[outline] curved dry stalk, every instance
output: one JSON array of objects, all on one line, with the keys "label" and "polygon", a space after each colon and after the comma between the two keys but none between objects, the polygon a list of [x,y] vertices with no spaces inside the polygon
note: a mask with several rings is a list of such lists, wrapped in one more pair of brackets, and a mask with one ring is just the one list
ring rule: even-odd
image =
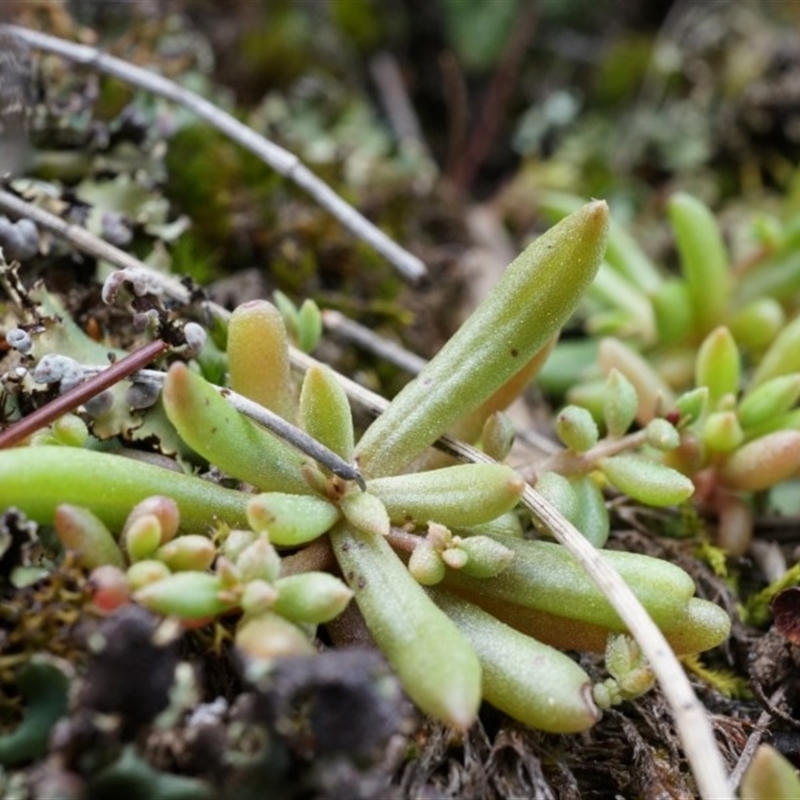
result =
[{"label": "curved dry stalk", "polygon": [[415,281],[426,275],[427,271],[422,261],[395,242],[334,192],[329,186],[312,172],[293,154],[270,141],[199,95],[160,75],[104,53],[93,47],[72,42],[14,25],[2,25],[0,29],[20,39],[33,48],[56,54],[71,61],[103,72],[187,108],[201,118],[250,151],[276,171],[300,187],[356,236],[369,244],[395,266],[407,279]]},{"label": "curved dry stalk", "polygon": [[[576,559],[600,588],[628,627],[650,663],[658,679],[665,697],[671,708],[680,739],[702,797],[715,800],[734,797],[710,723],[681,666],[662,634],[617,572],[600,558],[596,549],[553,507],[529,486],[522,497],[526,506]],[[0,191],[0,208],[7,208],[19,216],[29,216],[30,209],[37,212],[33,220],[92,255],[98,255],[98,247],[102,246],[103,258],[120,265],[119,255],[124,256],[124,265],[148,269],[141,262],[103,242],[84,229],[65,224],[57,217],[27,204],[6,192]],[[390,402],[344,376],[335,373],[350,398],[374,415],[382,413]],[[464,461],[492,463],[491,459],[480,451],[445,435],[435,445]],[[293,366],[302,371],[321,362],[292,347],[290,353]],[[215,312],[227,318],[230,313],[220,307],[212,306]],[[14,200],[13,208],[7,204],[8,197]],[[62,224],[53,227],[53,219]]]}]

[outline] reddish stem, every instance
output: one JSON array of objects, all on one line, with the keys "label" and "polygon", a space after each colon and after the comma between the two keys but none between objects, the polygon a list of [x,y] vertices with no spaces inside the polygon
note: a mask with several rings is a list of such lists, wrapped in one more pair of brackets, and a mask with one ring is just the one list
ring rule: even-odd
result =
[{"label": "reddish stem", "polygon": [[12,446],[67,413],[71,411],[121,380],[146,366],[167,349],[167,344],[158,338],[112,364],[101,372],[59,396],[0,433],[0,449]]}]

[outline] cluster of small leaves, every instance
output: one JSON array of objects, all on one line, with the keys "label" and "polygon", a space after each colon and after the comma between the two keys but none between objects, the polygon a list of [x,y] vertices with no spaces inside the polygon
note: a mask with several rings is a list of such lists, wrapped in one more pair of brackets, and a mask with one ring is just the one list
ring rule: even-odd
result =
[{"label": "cluster of small leaves", "polygon": [[[698,488],[694,501],[719,516],[719,542],[731,552],[740,553],[748,547],[753,527],[753,495],[795,477],[800,469],[797,401],[800,396],[800,320],[796,315],[800,271],[793,256],[796,222],[779,223],[761,218],[755,228],[760,250],[743,266],[732,267],[719,225],[709,208],[696,198],[680,192],[669,199],[668,210],[680,259],[681,273],[666,276],[621,228],[612,228],[606,257],[589,295],[586,326],[592,337],[581,343],[578,362],[595,364],[571,373],[575,384],[567,393],[568,400],[592,411],[593,418],[609,420],[603,406],[606,377],[619,372],[633,385],[638,399],[634,417],[639,426],[674,424],[679,435],[659,461],[692,479]],[[563,369],[574,352],[567,346],[557,352],[541,379],[554,390],[567,375]],[[552,207],[568,208],[569,199],[551,196]]]}]

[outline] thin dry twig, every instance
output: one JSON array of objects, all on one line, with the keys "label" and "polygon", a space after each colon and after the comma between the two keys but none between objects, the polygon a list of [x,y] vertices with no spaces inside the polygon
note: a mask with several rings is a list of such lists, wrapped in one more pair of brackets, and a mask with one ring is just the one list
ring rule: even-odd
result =
[{"label": "thin dry twig", "polygon": [[355,235],[369,244],[395,266],[407,279],[415,281],[426,275],[427,271],[422,261],[395,242],[334,192],[331,188],[313,173],[293,154],[262,136],[210,102],[176,83],[153,72],[104,53],[93,47],[72,42],[14,25],[2,25],[0,29],[19,38],[33,48],[56,54],[69,60],[105,73],[185,107],[250,151],[279,173],[300,187]]},{"label": "thin dry twig", "polygon": [[165,342],[157,339],[144,345],[128,355],[120,359],[82,383],[70,389],[40,408],[11,425],[0,433],[0,449],[13,446],[65,414],[74,410],[84,403],[145,366],[166,350],[167,346]]}]

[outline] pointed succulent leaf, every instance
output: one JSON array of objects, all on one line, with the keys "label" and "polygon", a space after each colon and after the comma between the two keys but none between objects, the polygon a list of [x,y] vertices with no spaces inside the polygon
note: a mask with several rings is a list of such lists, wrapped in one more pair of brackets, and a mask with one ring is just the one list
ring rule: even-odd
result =
[{"label": "pointed succulent leaf", "polygon": [[599,719],[600,715],[591,698],[591,680],[585,671],[565,654],[515,630],[474,605],[437,588],[431,592],[435,601],[455,623],[478,654],[483,672],[483,695],[488,702],[525,724],[549,732],[572,733],[588,729]]},{"label": "pointed succulent leaf", "polygon": [[272,608],[277,613],[295,622],[302,623],[319,624],[327,622],[338,616],[345,608],[353,596],[353,592],[338,578],[326,572],[308,572],[279,578],[273,585],[279,594]]},{"label": "pointed succulent leaf", "polygon": [[637,501],[654,506],[666,506],[678,504],[688,499],[694,491],[694,485],[689,478],[673,469],[664,465],[637,455],[625,454],[603,458],[599,461],[598,466],[611,483],[621,491]]},{"label": "pointed succulent leaf", "polygon": [[168,494],[180,511],[180,526],[183,531],[204,531],[216,520],[224,520],[232,524],[244,524],[247,495],[200,479],[120,456],[72,447],[45,446],[41,447],[17,447],[0,451],[0,484],[5,502],[16,507],[38,522],[50,525],[57,505],[67,503],[89,509],[112,530],[121,529],[132,506],[155,494]]},{"label": "pointed succulent leaf", "polygon": [[675,193],[668,202],[668,212],[672,225],[681,262],[682,271],[688,285],[697,334],[704,335],[721,322],[727,309],[732,285],[727,253],[718,224],[712,212],[702,201],[685,193]]},{"label": "pointed succulent leaf", "polygon": [[289,358],[289,341],[282,317],[277,308],[267,301],[259,299],[244,303],[234,310],[229,321],[227,353],[231,389],[275,412],[285,419],[292,421],[295,415],[295,404]]},{"label": "pointed succulent leaf", "polygon": [[298,310],[297,319],[297,347],[304,352],[308,353],[312,352],[318,343],[321,337],[323,328],[322,317],[320,310],[316,303],[309,299],[305,299]]},{"label": "pointed succulent leaf", "polygon": [[280,439],[240,414],[219,394],[215,388],[181,362],[175,362],[165,376],[162,398],[167,415],[186,444],[224,472],[252,484],[265,491],[289,491],[306,494],[309,490],[299,470],[307,458]]},{"label": "pointed succulent leaf", "polygon": [[172,574],[158,581],[146,585],[134,592],[134,599],[146,608],[160,614],[176,616],[184,620],[201,619],[218,615],[235,607],[236,603],[231,601],[221,590],[222,584],[218,576],[208,573],[190,571]]},{"label": "pointed succulent leaf", "polygon": [[679,446],[680,442],[680,434],[673,424],[662,417],[657,417],[650,421],[645,428],[645,432],[647,444],[659,450],[671,450]]},{"label": "pointed succulent leaf", "polygon": [[597,271],[605,244],[609,210],[604,202],[596,201],[588,204],[537,239],[508,267],[500,282],[461,328],[419,374],[395,398],[387,410],[367,430],[356,448],[357,460],[367,478],[397,473],[463,416],[478,406],[524,366],[566,322]]},{"label": "pointed succulent leaf", "polygon": [[253,530],[267,534],[273,543],[280,546],[298,546],[314,540],[330,529],[340,517],[340,512],[332,503],[320,497],[309,495],[299,495],[276,492],[267,492],[252,497],[247,504],[247,519]]},{"label": "pointed succulent leaf", "polygon": [[703,423],[702,434],[702,441],[709,454],[724,454],[729,453],[736,449],[744,441],[744,434],[735,411],[718,411],[709,415]]},{"label": "pointed succulent leaf", "polygon": [[611,436],[615,437],[622,436],[628,429],[636,418],[639,402],[635,387],[618,369],[613,368],[609,371],[606,381],[606,389],[603,408],[603,414],[607,432]]},{"label": "pointed succulent leaf", "polygon": [[783,430],[770,433],[746,443],[732,453],[720,467],[718,474],[722,482],[730,488],[747,491],[760,491],[791,477],[800,471],[800,431],[792,430]]},{"label": "pointed succulent leaf", "polygon": [[341,385],[330,368],[323,365],[313,365],[308,369],[301,389],[299,419],[301,425],[306,432],[347,461],[351,461],[354,447],[354,434],[352,417],[348,399]]},{"label": "pointed succulent leaf", "polygon": [[78,554],[78,561],[84,568],[91,569],[104,565],[109,565],[121,568],[125,566],[125,560],[119,546],[111,533],[101,520],[91,512],[84,508],[69,504],[62,504],[55,507],[53,524],[56,535],[63,547]]},{"label": "pointed succulent leaf", "polygon": [[716,408],[722,398],[728,395],[737,395],[739,388],[741,367],[739,349],[728,328],[721,325],[709,333],[699,347],[695,364],[695,382],[697,386],[706,386],[709,391],[709,402],[712,409]]},{"label": "pointed succulent leaf", "polygon": [[367,484],[369,492],[382,501],[392,522],[401,525],[412,523],[421,524],[433,520],[449,528],[470,526],[487,522],[511,510],[518,502],[525,485],[523,479],[510,467],[498,464],[463,464],[420,473],[413,473],[370,480]]},{"label": "pointed succulent leaf", "polygon": [[331,543],[345,579],[355,594],[355,599],[373,638],[397,674],[408,696],[424,712],[460,730],[466,730],[475,720],[481,698],[481,666],[475,651],[450,619],[435,605],[411,576],[384,538],[361,534],[343,523],[331,532]]},{"label": "pointed succulent leaf", "polygon": [[800,371],[800,316],[797,316],[783,328],[766,351],[758,365],[751,380],[751,386],[757,386],[774,377]]},{"label": "pointed succulent leaf", "polygon": [[770,379],[748,391],[738,406],[737,413],[741,425],[745,428],[759,425],[791,409],[800,397],[800,372],[795,372]]},{"label": "pointed succulent leaf", "polygon": [[604,547],[610,532],[610,521],[602,491],[591,474],[573,476],[568,479],[576,499],[576,511],[573,516],[568,518],[590,543],[599,548]]},{"label": "pointed succulent leaf", "polygon": [[[609,223],[608,244],[605,255],[605,260],[632,284],[649,294],[656,290],[663,279],[651,259],[623,226],[611,219]],[[546,191],[538,198],[538,207],[552,219],[558,220],[580,209],[583,201],[580,197],[559,191]]]},{"label": "pointed succulent leaf", "polygon": [[[475,579],[460,572],[448,571],[443,583],[444,587],[475,598],[477,603],[484,597],[542,610],[561,617],[584,621],[616,630],[625,630],[624,624],[603,595],[565,548],[550,542],[497,537],[500,542],[515,552],[515,556],[509,565],[497,578],[490,580]],[[614,567],[634,592],[659,627],[682,617],[695,588],[692,578],[682,569],[666,561],[633,553],[601,550],[600,556]]]}]

